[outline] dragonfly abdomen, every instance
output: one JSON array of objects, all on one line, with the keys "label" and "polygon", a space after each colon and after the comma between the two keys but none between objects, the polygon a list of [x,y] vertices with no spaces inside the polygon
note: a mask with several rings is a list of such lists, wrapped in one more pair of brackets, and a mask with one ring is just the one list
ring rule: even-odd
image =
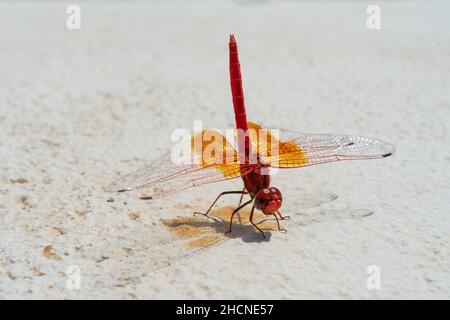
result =
[{"label": "dragonfly abdomen", "polygon": [[235,118],[236,128],[244,134],[238,134],[238,151],[240,155],[245,154],[247,157],[250,153],[250,143],[248,135],[245,134],[248,130],[244,98],[240,65],[238,54],[237,44],[235,40],[234,35],[230,35],[229,50],[229,58],[230,80]]}]

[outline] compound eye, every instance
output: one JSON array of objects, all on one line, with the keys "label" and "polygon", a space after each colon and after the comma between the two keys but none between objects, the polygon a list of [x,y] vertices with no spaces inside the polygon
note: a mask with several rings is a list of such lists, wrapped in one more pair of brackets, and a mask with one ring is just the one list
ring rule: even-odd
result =
[{"label": "compound eye", "polygon": [[269,188],[263,188],[265,189],[261,189],[258,194],[258,198],[265,200],[267,200],[271,198],[271,192]]},{"label": "compound eye", "polygon": [[269,188],[263,188],[261,194],[262,192],[261,197],[265,199],[269,199],[271,196],[271,192]]},{"label": "compound eye", "polygon": [[277,188],[273,187],[271,188],[272,196],[273,198],[277,199],[281,199],[282,197],[281,193]]}]

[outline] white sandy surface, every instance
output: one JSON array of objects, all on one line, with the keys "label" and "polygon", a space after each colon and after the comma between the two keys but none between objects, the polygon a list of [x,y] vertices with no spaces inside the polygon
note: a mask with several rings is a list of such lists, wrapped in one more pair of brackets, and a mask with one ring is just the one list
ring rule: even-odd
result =
[{"label": "white sandy surface", "polygon": [[[273,299],[316,298],[339,299],[450,298],[450,59],[450,5],[445,2],[382,2],[382,29],[377,31],[366,29],[366,2],[291,2],[169,3],[80,2],[83,26],[78,32],[65,29],[67,2],[8,2],[0,4],[0,298],[96,298],[135,298],[198,299],[237,298]],[[228,75],[228,33],[235,33],[239,45],[248,115],[250,120],[304,132],[357,134],[376,137],[396,144],[396,156],[376,161],[342,163],[285,171],[273,177],[273,184],[282,190],[285,199],[282,212],[293,217],[286,234],[272,231],[269,241],[261,241],[250,227],[217,246],[194,253],[162,225],[161,218],[188,217],[193,211],[206,209],[219,191],[241,188],[240,181],[221,183],[183,193],[167,200],[141,201],[125,195],[107,194],[100,188],[121,174],[133,170],[171,148],[170,133],[177,128],[192,129],[194,120],[202,120],[205,126],[223,128],[234,125]],[[381,289],[369,291],[367,267],[375,264],[381,272]],[[81,282],[79,290],[67,285],[69,267],[79,268]],[[303,215],[332,217],[313,223],[298,223]],[[228,197],[218,206],[235,205],[238,197]],[[373,214],[360,219],[345,219],[363,211]]]}]

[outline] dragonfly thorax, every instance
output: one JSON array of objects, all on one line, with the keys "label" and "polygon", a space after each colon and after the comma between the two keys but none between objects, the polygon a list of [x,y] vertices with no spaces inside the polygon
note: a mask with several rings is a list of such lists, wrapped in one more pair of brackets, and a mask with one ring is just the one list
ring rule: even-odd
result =
[{"label": "dragonfly thorax", "polygon": [[263,188],[259,190],[255,197],[255,207],[260,210],[266,215],[275,214],[280,208],[282,204],[282,195],[278,188],[272,187],[266,187],[268,188]]}]

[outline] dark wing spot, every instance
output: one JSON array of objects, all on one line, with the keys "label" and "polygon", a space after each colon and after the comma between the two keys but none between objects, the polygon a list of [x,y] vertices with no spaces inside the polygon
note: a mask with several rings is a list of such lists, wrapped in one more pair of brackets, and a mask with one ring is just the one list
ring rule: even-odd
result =
[{"label": "dark wing spot", "polygon": [[140,197],[141,200],[151,200],[154,198],[151,196],[147,196],[143,197]]},{"label": "dark wing spot", "polygon": [[392,153],[388,153],[386,154],[385,154],[382,156],[383,158],[388,157],[392,155]]}]

